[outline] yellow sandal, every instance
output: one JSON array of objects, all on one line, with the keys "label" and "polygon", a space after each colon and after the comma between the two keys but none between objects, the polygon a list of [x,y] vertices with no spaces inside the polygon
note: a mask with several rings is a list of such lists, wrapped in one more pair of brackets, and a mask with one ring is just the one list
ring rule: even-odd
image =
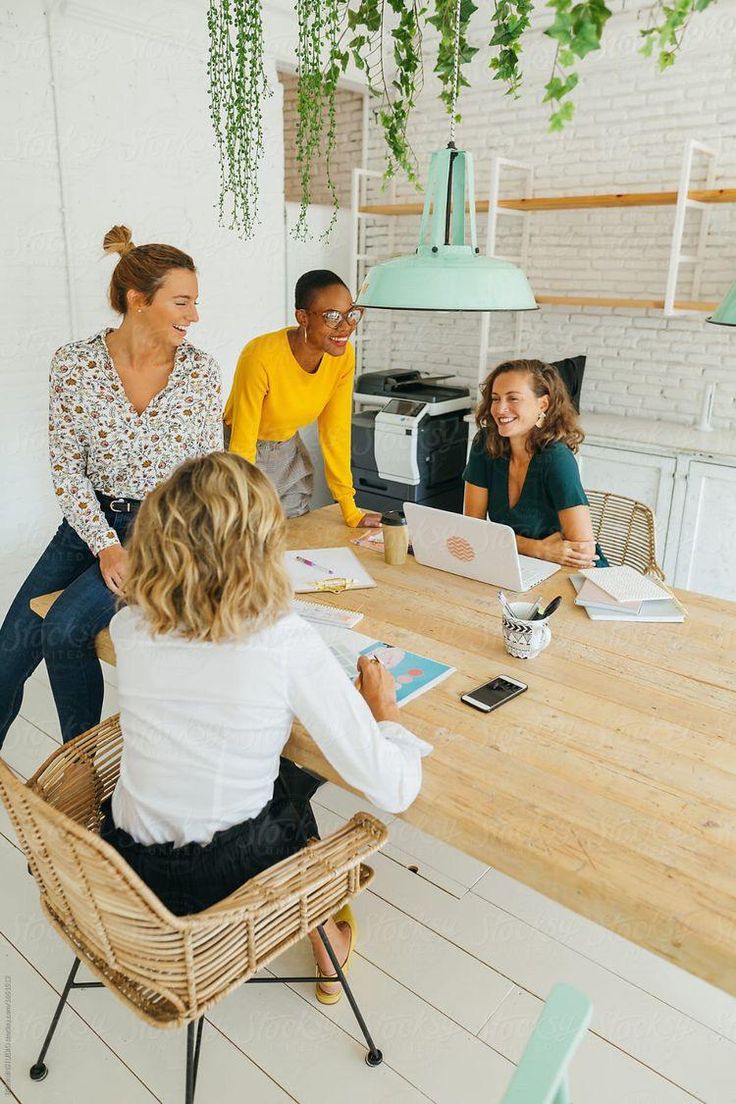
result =
[{"label": "yellow sandal", "polygon": [[[358,931],[357,923],[350,905],[346,904],[335,914],[334,919],[337,924],[343,923],[347,924],[350,934],[350,938],[347,955],[342,965],[343,972],[347,974],[357,941]],[[335,992],[326,992],[318,980],[315,990],[316,997],[319,1002],[326,1005],[332,1005],[338,1002],[342,997],[343,987],[339,982],[329,982],[338,986]],[[334,974],[327,975],[323,974],[317,965],[316,973],[317,979],[335,976]]]}]

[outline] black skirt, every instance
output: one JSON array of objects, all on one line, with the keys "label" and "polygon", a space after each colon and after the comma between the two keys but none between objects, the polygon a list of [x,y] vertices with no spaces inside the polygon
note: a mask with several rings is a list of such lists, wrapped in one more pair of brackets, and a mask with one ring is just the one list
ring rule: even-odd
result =
[{"label": "black skirt", "polygon": [[318,828],[309,802],[322,780],[282,758],[280,773],[275,783],[272,799],[257,816],[215,834],[208,844],[189,843],[177,848],[171,843],[145,845],[138,843],[126,832],[113,823],[110,798],[102,804],[101,837],[117,850],[130,866],[175,915],[184,915],[199,912],[226,897],[250,878],[301,849],[309,838],[318,838]]}]

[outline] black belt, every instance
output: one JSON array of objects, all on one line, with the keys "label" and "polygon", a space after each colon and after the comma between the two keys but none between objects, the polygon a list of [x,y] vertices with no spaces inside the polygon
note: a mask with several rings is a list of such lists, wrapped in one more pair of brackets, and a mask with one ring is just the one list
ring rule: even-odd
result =
[{"label": "black belt", "polygon": [[114,513],[136,513],[140,506],[142,500],[120,497],[112,497],[99,492],[95,492],[97,497],[104,510]]}]

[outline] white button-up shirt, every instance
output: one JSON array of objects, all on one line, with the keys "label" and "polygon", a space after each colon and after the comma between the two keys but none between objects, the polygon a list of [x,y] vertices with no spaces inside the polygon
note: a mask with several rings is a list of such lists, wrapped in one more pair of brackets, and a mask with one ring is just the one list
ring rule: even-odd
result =
[{"label": "white button-up shirt", "polygon": [[184,461],[223,448],[220,371],[215,359],[185,341],[179,346],[168,382],[139,415],[130,402],[106,348],[107,328],[91,338],[62,346],[53,357],[50,372],[49,447],[52,481],[63,515],[95,555],[119,539],[109,526],[94,491],[114,497],[142,499]]},{"label": "white button-up shirt", "polygon": [[286,615],[275,624],[234,642],[210,643],[190,641],[177,634],[152,636],[140,611],[127,607],[116,614],[109,626],[116,652],[123,747],[120,774],[112,799],[113,821],[140,843],[208,843],[216,833],[257,815],[271,799],[281,753],[297,716],[337,772],[380,808],[396,813],[408,808],[421,787],[421,760],[432,748],[395,721],[376,723],[366,703],[314,628],[293,612]]}]

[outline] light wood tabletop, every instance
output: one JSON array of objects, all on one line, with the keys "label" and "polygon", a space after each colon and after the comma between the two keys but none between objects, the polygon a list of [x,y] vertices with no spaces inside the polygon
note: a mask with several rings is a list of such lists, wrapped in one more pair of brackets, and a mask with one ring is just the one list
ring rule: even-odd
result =
[{"label": "light wood tabletop", "polygon": [[[320,596],[321,601],[365,612],[358,630],[454,666],[457,673],[401,710],[405,724],[434,745],[434,753],[425,760],[422,793],[403,818],[471,855],[736,995],[736,603],[679,591],[690,617],[682,624],[638,624],[590,621],[583,609],[574,606],[572,585],[561,571],[538,588],[548,598],[560,592],[565,601],[551,620],[552,642],[534,661],[515,660],[504,651],[496,588],[420,566],[411,557],[404,566],[387,566],[377,552],[356,548],[356,553],[379,585],[374,589]],[[353,534],[343,526],[336,506],[288,522],[290,548],[345,546]],[[528,682],[529,691],[488,716],[461,704],[458,695],[502,672]],[[341,781],[306,734],[296,725],[286,751],[294,760],[333,780]],[[97,639],[100,657],[114,662],[111,640],[105,632]]]}]

